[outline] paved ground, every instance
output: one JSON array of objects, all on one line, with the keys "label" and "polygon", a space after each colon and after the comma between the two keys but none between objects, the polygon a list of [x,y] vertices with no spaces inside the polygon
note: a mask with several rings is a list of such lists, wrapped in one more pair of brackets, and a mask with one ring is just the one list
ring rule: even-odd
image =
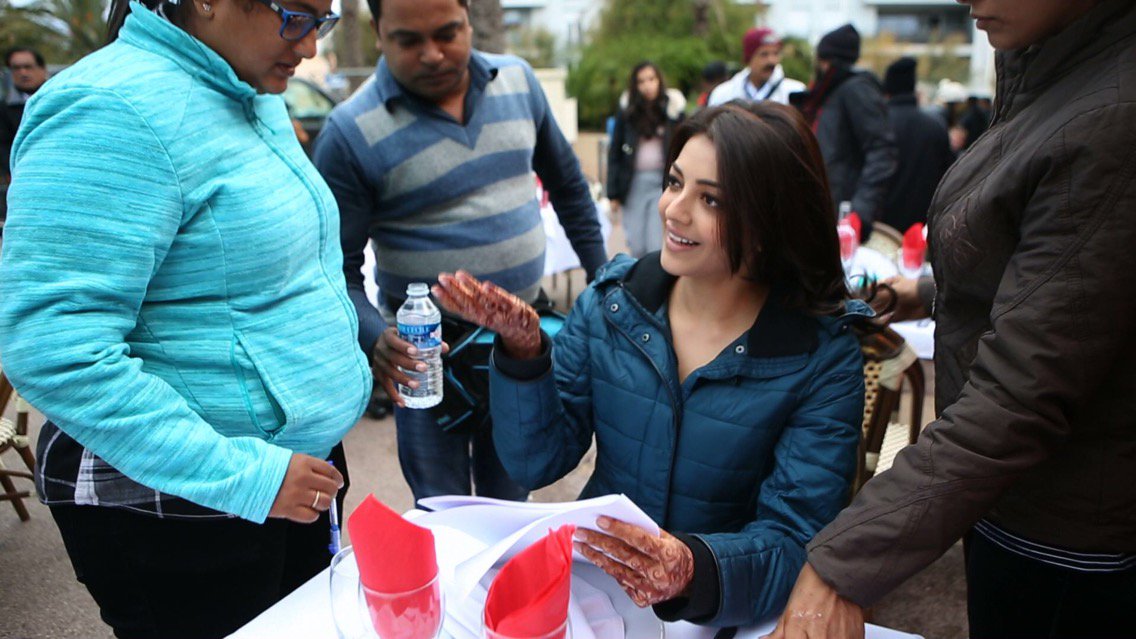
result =
[{"label": "paved ground", "polygon": [[[20,523],[10,505],[0,501],[0,639],[109,639],[112,635],[99,618],[97,608],[82,585],[77,583],[58,533],[47,509],[34,500],[28,503],[33,516],[30,522]],[[888,597],[873,611],[875,623],[920,634],[930,639],[960,639],[967,636],[965,613],[965,587],[962,574],[961,549],[957,544],[943,558]],[[392,419],[377,421],[363,419],[345,440],[353,486],[347,497],[346,512],[350,512],[370,491],[399,512],[412,507],[412,497],[399,471]],[[589,453],[579,468],[556,484],[534,494],[534,499],[545,501],[573,500],[591,471],[592,457]],[[583,136],[578,145],[585,172],[595,175],[595,138]],[[546,284],[563,305],[568,282],[562,277]],[[574,274],[570,288],[577,294],[584,286],[582,272]],[[622,246],[622,235],[617,226],[609,245]],[[12,452],[3,457],[10,468],[21,462]],[[33,436],[38,431],[43,417],[34,414],[32,421]],[[924,416],[929,419],[931,400]],[[933,383],[926,392],[933,394]]]}]

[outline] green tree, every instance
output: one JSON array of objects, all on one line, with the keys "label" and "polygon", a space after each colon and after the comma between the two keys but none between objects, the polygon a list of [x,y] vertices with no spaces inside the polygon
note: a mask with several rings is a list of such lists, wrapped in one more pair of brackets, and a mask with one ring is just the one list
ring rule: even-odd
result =
[{"label": "green tree", "polygon": [[15,46],[28,46],[41,51],[50,63],[68,64],[101,47],[105,41],[107,0],[35,0],[25,5],[13,6],[7,2],[0,4],[0,48],[6,49]]},{"label": "green tree", "polygon": [[567,89],[578,101],[580,123],[584,127],[601,128],[605,119],[617,110],[620,94],[626,89],[629,72],[637,62],[648,59],[660,66],[669,87],[677,88],[688,95],[699,90],[701,68],[714,59],[733,61],[741,58],[741,39],[746,29],[754,25],[758,10],[752,5],[740,5],[730,0],[608,0],[581,53],[579,61],[570,68]]},{"label": "green tree", "polygon": [[542,27],[518,27],[507,32],[508,51],[524,59],[534,68],[548,68],[556,65],[556,57],[557,51],[555,34]]}]

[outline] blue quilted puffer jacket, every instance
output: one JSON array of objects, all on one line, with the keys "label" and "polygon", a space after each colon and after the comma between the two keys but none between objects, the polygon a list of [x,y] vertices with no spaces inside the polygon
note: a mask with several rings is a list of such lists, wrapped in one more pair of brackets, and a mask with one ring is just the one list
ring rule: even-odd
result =
[{"label": "blue quilted puffer jacket", "polygon": [[[516,481],[533,489],[553,483],[575,468],[595,437],[597,449],[596,467],[580,498],[623,492],[662,527],[687,542],[695,553],[695,574],[691,596],[656,606],[659,616],[721,626],[750,624],[779,613],[805,560],[805,545],[846,503],[854,469],[864,401],[862,357],[849,323],[872,314],[863,302],[849,301],[844,316],[815,318],[784,308],[771,296],[752,328],[680,384],[665,303],[675,280],[660,267],[658,253],[637,262],[622,255],[608,264],[580,297],[550,349],[552,363],[515,362],[495,351],[491,373],[491,397],[495,446],[508,472]],[[522,363],[528,372],[515,372]]]}]

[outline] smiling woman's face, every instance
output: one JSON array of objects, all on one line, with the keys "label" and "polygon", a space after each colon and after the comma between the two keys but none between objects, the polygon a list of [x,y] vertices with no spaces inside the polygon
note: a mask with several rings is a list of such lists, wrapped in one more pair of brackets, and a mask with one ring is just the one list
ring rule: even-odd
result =
[{"label": "smiling woman's face", "polygon": [[658,205],[664,228],[664,242],[661,258],[662,268],[672,275],[710,279],[729,279],[733,274],[727,254],[721,239],[720,216],[724,214],[721,189],[718,182],[718,167],[716,148],[707,136],[699,134],[690,138],[682,148],[664,179],[664,190]]},{"label": "smiling woman's face", "polygon": [[1038,43],[1057,33],[1100,2],[1100,0],[956,0],[971,8],[971,17],[975,18],[977,28],[986,32],[993,47],[1000,50],[1013,50],[1022,49]]},{"label": "smiling woman's face", "polygon": [[[282,21],[278,14],[258,0],[193,0],[188,28],[191,33],[216,52],[230,64],[239,78],[261,93],[279,94],[283,92],[297,65],[304,59],[313,57],[316,53],[316,33],[314,29],[299,41],[288,41],[280,36]],[[277,0],[277,4],[286,10],[309,13],[320,18],[328,15],[331,9],[331,0]]]}]

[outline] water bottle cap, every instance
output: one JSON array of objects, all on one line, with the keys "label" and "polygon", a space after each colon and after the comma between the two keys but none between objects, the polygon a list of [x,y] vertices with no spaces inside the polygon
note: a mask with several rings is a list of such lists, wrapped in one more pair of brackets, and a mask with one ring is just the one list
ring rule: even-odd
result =
[{"label": "water bottle cap", "polygon": [[428,284],[419,282],[409,284],[406,291],[408,297],[418,297],[427,296],[430,292]]}]

